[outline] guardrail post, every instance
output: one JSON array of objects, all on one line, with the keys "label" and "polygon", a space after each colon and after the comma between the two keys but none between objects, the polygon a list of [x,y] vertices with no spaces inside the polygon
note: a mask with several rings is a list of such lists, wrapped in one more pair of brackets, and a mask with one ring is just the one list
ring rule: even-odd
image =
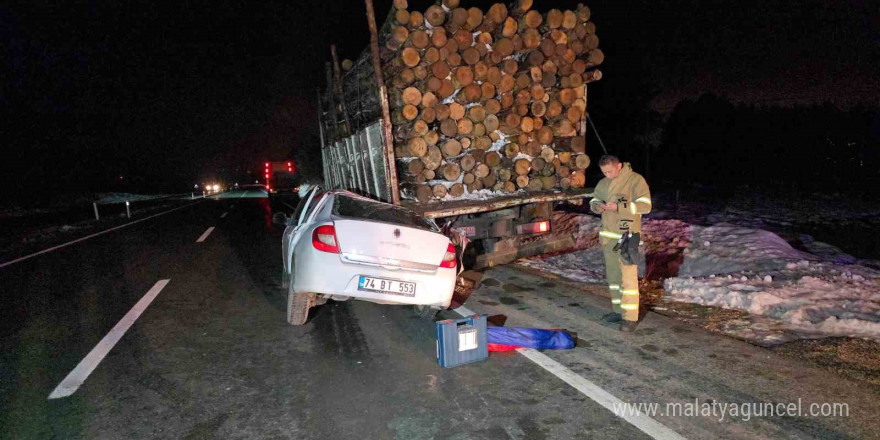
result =
[{"label": "guardrail post", "polygon": [[129,201],[125,201],[126,209],[127,218],[131,219],[129,205]]},{"label": "guardrail post", "polygon": [[98,221],[100,220],[99,215],[97,204],[96,202],[93,202],[93,206],[96,219],[96,221]]}]

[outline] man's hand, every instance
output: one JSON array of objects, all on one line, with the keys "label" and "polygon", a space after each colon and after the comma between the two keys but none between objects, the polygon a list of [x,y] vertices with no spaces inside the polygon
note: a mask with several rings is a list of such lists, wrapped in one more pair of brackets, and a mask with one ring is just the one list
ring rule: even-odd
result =
[{"label": "man's hand", "polygon": [[599,206],[602,210],[615,211],[617,211],[618,207],[617,208],[617,203],[606,203]]}]

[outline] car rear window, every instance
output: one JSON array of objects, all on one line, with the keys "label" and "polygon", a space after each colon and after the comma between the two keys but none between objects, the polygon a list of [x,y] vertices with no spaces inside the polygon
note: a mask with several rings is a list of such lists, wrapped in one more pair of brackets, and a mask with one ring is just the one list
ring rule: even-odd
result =
[{"label": "car rear window", "polygon": [[398,224],[405,226],[434,231],[438,231],[435,224],[429,220],[415,213],[408,209],[402,207],[367,199],[349,197],[342,195],[337,195],[334,201],[333,214],[342,217],[363,219],[382,222]]}]

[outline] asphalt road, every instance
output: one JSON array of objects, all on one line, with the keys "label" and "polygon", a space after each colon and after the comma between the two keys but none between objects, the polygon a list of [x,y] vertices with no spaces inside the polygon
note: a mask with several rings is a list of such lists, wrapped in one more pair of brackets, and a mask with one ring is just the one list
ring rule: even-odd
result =
[{"label": "asphalt road", "polygon": [[[639,439],[651,437],[586,394],[518,352],[493,353],[488,361],[444,370],[435,363],[434,323],[417,317],[407,308],[356,302],[329,303],[315,309],[308,324],[296,328],[285,323],[286,292],[281,288],[280,227],[271,224],[272,208],[261,190],[228,192],[152,219],[0,268],[4,307],[0,308],[0,438],[23,439],[215,438],[368,439]],[[576,287],[507,267],[489,270],[466,305],[475,312],[507,315],[507,325],[564,327],[578,332],[579,347],[571,351],[543,353],[569,373],[626,402],[688,402],[696,398],[732,402],[847,402],[849,418],[773,417],[718,421],[710,417],[654,417],[657,421],[686,438],[870,438],[880,432],[876,415],[878,391],[775,356],[757,348],[650,314],[635,335],[623,335],[599,322],[608,301]],[[108,335],[122,336],[72,394],[49,400],[49,396]],[[123,334],[113,330],[149,292],[156,296]],[[274,209],[291,211],[280,202]],[[458,317],[448,310],[441,317]]]}]

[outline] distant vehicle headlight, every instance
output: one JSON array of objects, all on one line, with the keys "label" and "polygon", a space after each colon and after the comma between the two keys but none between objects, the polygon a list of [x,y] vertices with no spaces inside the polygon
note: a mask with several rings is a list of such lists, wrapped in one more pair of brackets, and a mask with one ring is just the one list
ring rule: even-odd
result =
[{"label": "distant vehicle headlight", "polygon": [[218,191],[219,189],[219,185],[215,184],[216,185],[212,185],[214,186],[212,187],[214,191]]}]

